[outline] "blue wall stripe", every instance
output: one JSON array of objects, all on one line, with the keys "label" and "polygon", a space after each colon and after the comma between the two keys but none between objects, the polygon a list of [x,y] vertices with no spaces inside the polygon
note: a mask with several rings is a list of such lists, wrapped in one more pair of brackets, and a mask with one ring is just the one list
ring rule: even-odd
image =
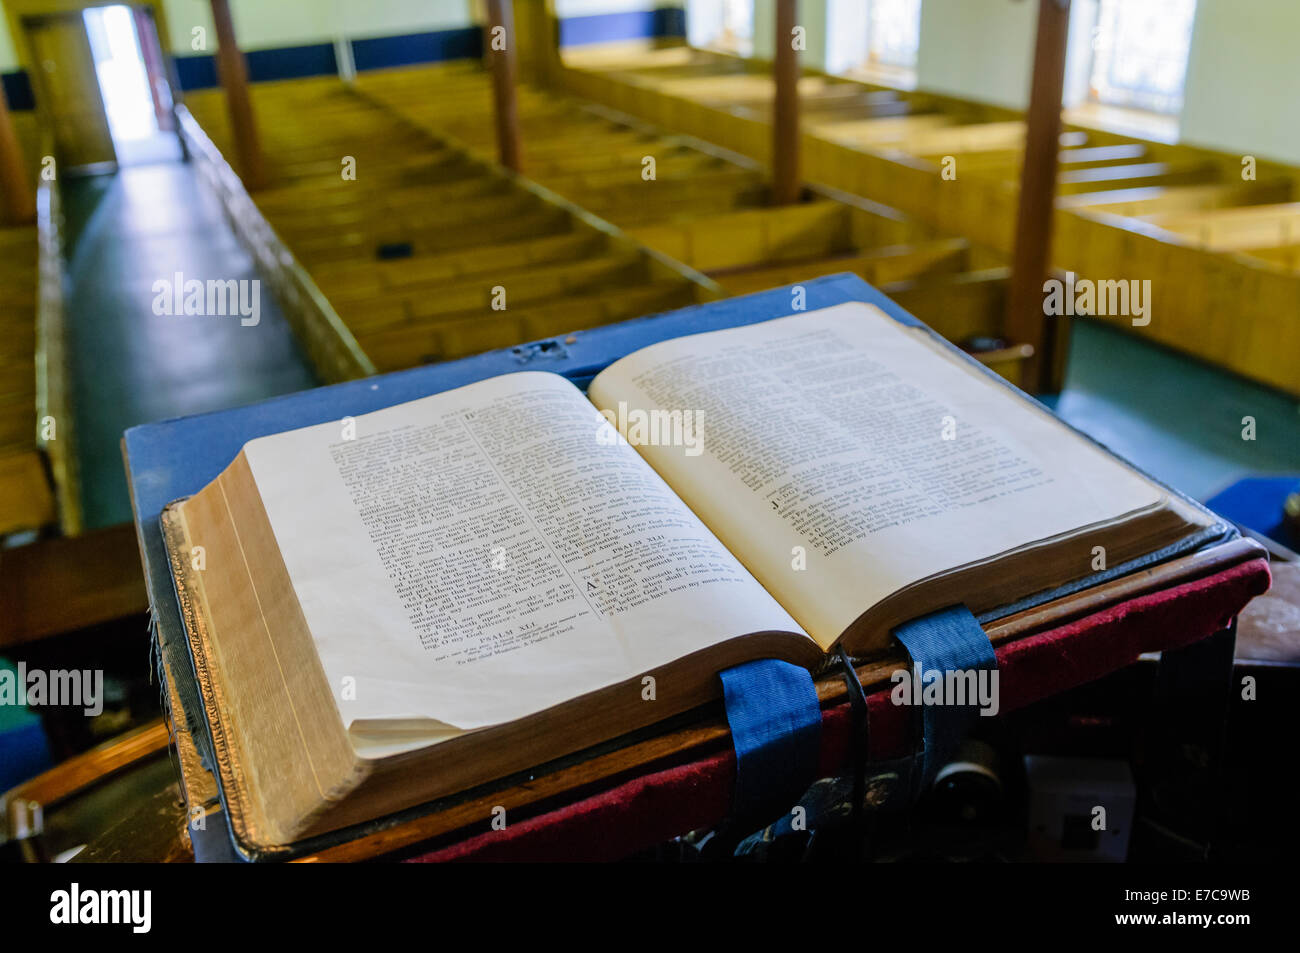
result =
[{"label": "blue wall stripe", "polygon": [[[365,70],[455,59],[473,58],[481,55],[481,27],[468,27],[451,30],[353,40],[353,56],[357,70]],[[338,70],[332,43],[245,51],[249,77],[253,82],[334,74]],[[218,86],[215,58],[210,55],[175,57],[177,75],[183,91]]]},{"label": "blue wall stripe", "polygon": [[685,11],[680,8],[661,7],[652,10],[590,15],[562,19],[560,26],[560,42],[563,47],[653,37],[684,37],[686,33]]},{"label": "blue wall stripe", "polygon": [[353,58],[358,71],[427,62],[478,57],[482,54],[482,31],[480,27],[469,27],[460,29],[426,33],[359,39],[353,41]]},{"label": "blue wall stripe", "polygon": [[338,72],[332,43],[246,51],[249,79],[254,82],[276,80],[328,74]]},{"label": "blue wall stripe", "polygon": [[198,56],[178,56],[174,58],[176,76],[182,90],[188,90],[215,87],[218,83],[214,57],[208,55]]},{"label": "blue wall stripe", "polygon": [[[457,29],[352,40],[354,60],[358,71],[482,56],[482,27],[472,26]],[[570,46],[641,38],[685,36],[685,11],[679,7],[663,7],[647,11],[601,14],[563,19],[560,26],[561,45]],[[337,69],[332,43],[328,43],[245,51],[249,75],[252,82],[333,74]],[[219,84],[213,55],[174,56],[177,78],[182,90],[208,89]],[[11,110],[34,109],[33,95],[26,73],[20,70],[2,75],[4,89]]]}]

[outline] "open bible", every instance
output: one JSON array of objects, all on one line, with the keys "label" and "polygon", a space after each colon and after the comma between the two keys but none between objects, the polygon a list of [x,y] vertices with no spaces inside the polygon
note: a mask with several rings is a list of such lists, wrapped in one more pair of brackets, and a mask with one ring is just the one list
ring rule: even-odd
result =
[{"label": "open bible", "polygon": [[852,302],[804,314],[656,343],[611,364],[583,391],[558,374],[513,373],[370,413],[252,440],[211,485],[164,510],[163,526],[231,822],[247,844],[281,845],[377,817],[516,772],[668,718],[721,696],[717,672],[755,658],[776,657],[816,671],[841,644],[855,658],[883,651],[898,624],[960,602],[979,614],[1158,550],[1206,525],[1211,519],[1075,432],[921,328],[903,326],[870,304]]}]

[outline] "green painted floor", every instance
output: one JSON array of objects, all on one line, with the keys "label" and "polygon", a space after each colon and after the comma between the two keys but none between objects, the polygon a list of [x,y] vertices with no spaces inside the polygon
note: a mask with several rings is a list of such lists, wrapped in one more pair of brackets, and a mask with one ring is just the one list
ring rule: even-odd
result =
[{"label": "green painted floor", "polygon": [[[1247,475],[1300,473],[1300,401],[1138,339],[1120,330],[1082,318],[1075,321],[1065,387],[1057,400],[1048,402],[1064,419],[1163,481],[1202,501]],[[1255,418],[1255,441],[1243,440],[1243,419],[1248,416]]]},{"label": "green painted floor", "polygon": [[255,267],[225,222],[217,200],[186,163],[129,166],[112,175],[67,180],[63,187],[69,281],[67,308],[69,354],[83,507],[88,529],[130,522],[131,513],[120,448],[123,430],[141,423],[231,407],[314,386],[316,381],[268,287],[260,287],[260,322],[255,326],[242,326],[238,316],[162,316],[154,314],[154,282],[182,273],[185,279],[257,280]]}]

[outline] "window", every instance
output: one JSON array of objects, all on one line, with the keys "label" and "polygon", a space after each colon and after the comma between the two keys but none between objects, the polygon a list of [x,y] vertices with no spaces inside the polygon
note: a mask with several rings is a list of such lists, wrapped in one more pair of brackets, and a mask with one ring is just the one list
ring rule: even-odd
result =
[{"label": "window", "polygon": [[835,74],[859,74],[868,78],[907,85],[913,81],[919,45],[921,0],[827,0],[826,11],[827,22],[826,71]]},{"label": "window", "polygon": [[690,0],[687,7],[687,27],[688,41],[692,46],[715,49],[747,57],[753,55],[754,23],[754,0]]},{"label": "window", "polygon": [[869,66],[915,69],[919,44],[921,0],[870,0],[868,11],[868,62]]},{"label": "window", "polygon": [[723,0],[721,40],[725,48],[732,49],[745,55],[752,54],[754,31],[754,12],[752,0]]},{"label": "window", "polygon": [[1196,0],[1100,0],[1097,25],[1093,33],[1093,58],[1089,82],[1089,98],[1098,103],[1176,114],[1182,110],[1183,94]]}]

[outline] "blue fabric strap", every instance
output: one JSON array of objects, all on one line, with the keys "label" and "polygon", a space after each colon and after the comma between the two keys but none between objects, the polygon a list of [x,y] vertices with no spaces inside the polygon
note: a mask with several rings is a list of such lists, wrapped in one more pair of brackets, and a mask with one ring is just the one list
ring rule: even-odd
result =
[{"label": "blue fabric strap", "polygon": [[[943,678],[947,672],[977,673],[981,670],[996,671],[997,663],[993,647],[979,623],[966,606],[958,605],[935,612],[899,626],[892,633],[910,654],[913,665],[913,686],[922,689],[935,677]],[[940,768],[947,763],[978,717],[979,693],[966,691],[967,704],[953,704],[953,698],[944,697],[941,704],[922,704],[922,699],[912,697],[912,704],[920,705],[922,735],[920,793],[928,788]],[[977,686],[980,678],[985,678],[985,687],[997,691],[997,682],[977,674],[963,683],[966,688]]]},{"label": "blue fabric strap", "polygon": [[733,820],[761,827],[792,807],[814,780],[819,762],[821,709],[811,674],[804,668],[778,660],[762,658],[721,672],[726,712],[737,759],[737,774]]}]

